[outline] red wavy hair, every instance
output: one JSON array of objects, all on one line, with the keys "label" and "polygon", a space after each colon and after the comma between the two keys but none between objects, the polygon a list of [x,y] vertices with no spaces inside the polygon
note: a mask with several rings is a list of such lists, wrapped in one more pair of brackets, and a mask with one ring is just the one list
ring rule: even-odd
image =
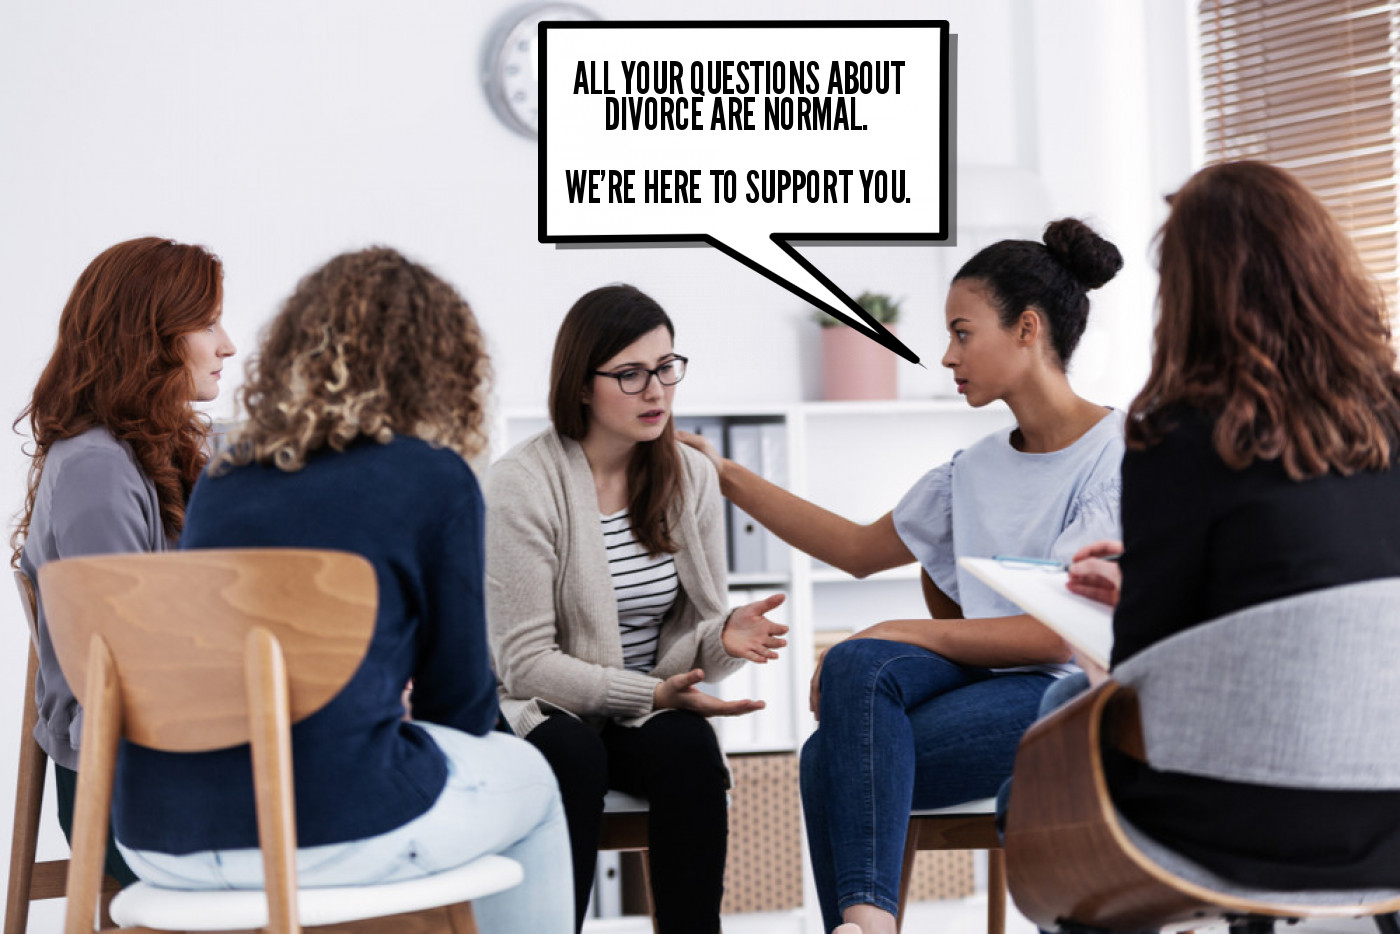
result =
[{"label": "red wavy hair", "polygon": [[17,430],[27,419],[34,443],[25,505],[11,540],[16,567],[31,520],[39,481],[50,445],[99,425],[130,445],[141,468],[156,488],[165,532],[174,539],[182,528],[186,499],[207,458],[203,448],[209,424],[193,410],[194,385],[186,367],[180,337],[216,322],[222,305],[222,267],[218,258],[204,248],[149,236],[122,242],[99,254],[80,275],[62,312],[56,345],[27,405],[13,424]]},{"label": "red wavy hair", "polygon": [[1146,384],[1129,408],[1126,435],[1129,447],[1142,450],[1171,430],[1173,406],[1186,405],[1215,415],[1214,447],[1227,466],[1241,470],[1257,459],[1279,461],[1291,479],[1388,468],[1400,436],[1400,382],[1384,296],[1363,266],[1354,247],[1319,199],[1288,171],[1261,162],[1243,161],[1213,165],[1198,172],[1170,199],[1171,212],[1160,233],[1159,311],[1151,371]]}]

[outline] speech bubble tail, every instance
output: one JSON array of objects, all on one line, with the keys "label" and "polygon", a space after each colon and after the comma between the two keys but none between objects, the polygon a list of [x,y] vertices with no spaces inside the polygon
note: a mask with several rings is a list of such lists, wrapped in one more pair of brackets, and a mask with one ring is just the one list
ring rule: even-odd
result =
[{"label": "speech bubble tail", "polygon": [[830,314],[877,343],[912,363],[920,364],[919,357],[808,261],[788,241],[796,235],[772,234],[769,238],[743,243],[727,243],[713,237],[706,237],[707,242],[826,313]]}]

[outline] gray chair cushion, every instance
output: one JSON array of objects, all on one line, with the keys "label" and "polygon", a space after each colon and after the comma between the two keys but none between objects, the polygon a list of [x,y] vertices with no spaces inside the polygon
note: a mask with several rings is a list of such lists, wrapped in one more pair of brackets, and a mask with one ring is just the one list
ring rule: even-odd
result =
[{"label": "gray chair cushion", "polygon": [[1147,759],[1154,768],[1227,780],[1288,787],[1345,790],[1400,790],[1400,579],[1390,578],[1316,591],[1248,608],[1186,630],[1148,648],[1116,667],[1113,676],[1139,694]]}]

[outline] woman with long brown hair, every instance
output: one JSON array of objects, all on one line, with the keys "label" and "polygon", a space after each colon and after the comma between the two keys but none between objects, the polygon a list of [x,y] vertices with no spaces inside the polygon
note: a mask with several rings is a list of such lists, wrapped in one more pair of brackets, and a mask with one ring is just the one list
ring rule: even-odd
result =
[{"label": "woman with long brown hair", "polygon": [[685,375],[687,359],[674,351],[672,322],[657,302],[632,286],[614,285],[587,292],[567,312],[555,342],[548,401],[553,426],[510,452],[493,467],[489,481],[488,596],[493,655],[502,684],[502,710],[512,729],[542,750],[559,781],[569,822],[575,878],[576,925],[581,928],[592,885],[604,795],[610,787],[644,796],[650,801],[650,878],[659,931],[717,933],[726,849],[728,772],[707,716],[743,714],[763,706],[755,701],[722,701],[695,688],[700,679],[718,680],[748,661],[773,659],[785,629],[762,616],[781,601],[781,595],[729,610],[722,508],[715,472],[703,456],[676,443],[671,409],[675,386]]},{"label": "woman with long brown hair", "polygon": [[[564,816],[549,768],[530,745],[494,730],[498,709],[486,638],[483,587],[483,500],[468,459],[485,448],[485,400],[490,369],[483,336],[470,306],[448,282],[392,249],[377,247],[337,256],[304,278],[263,334],[239,399],[247,415],[191,499],[182,548],[293,547],[350,551],[372,563],[378,584],[375,633],[357,673],[325,707],[296,725],[291,742],[296,764],[298,879],[305,886],[358,885],[421,878],[496,852],[518,860],[525,871],[521,885],[475,902],[482,930],[565,934],[571,921]],[[167,754],[126,743],[121,753],[113,805],[115,837],[135,872],[152,884],[190,889],[259,888],[263,879],[248,746],[200,754]],[[411,681],[411,719],[405,718],[401,691]]]},{"label": "woman with long brown hair", "polygon": [[[89,554],[164,550],[181,535],[186,501],[204,462],[208,421],[196,413],[190,402],[216,399],[223,361],[236,350],[222,328],[222,266],[207,249],[149,236],[117,244],[97,256],[80,275],[61,314],[55,348],[16,427],[27,420],[33,440],[26,501],[12,537],[13,563],[36,581],[38,569],[51,560]],[[41,604],[39,608],[36,740],[54,762],[59,817],[66,836],[70,832],[82,714],[54,656]],[[114,851],[109,852],[108,873],[126,883],[135,879]]]},{"label": "woman with long brown hair", "polygon": [[[1123,542],[1102,542],[1083,550],[1072,572],[1072,588],[1115,605],[1113,665],[1177,633],[1254,605],[1341,585],[1400,576],[1400,469],[1400,385],[1385,299],[1326,207],[1294,175],[1264,163],[1244,161],[1211,166],[1195,174],[1174,196],[1160,239],[1159,316],[1150,378],[1130,407],[1122,475]],[[1105,759],[1116,806],[1142,831],[1229,879],[1268,889],[1390,887],[1400,860],[1400,794],[1388,791],[1320,791],[1235,782],[1159,770],[1109,751]],[[1119,566],[1095,558],[1121,551]]]}]

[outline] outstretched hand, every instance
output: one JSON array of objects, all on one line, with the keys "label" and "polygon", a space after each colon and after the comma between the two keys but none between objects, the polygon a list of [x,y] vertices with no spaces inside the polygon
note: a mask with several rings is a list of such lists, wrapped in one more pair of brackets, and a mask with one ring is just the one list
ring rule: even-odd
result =
[{"label": "outstretched hand", "polygon": [[673,709],[686,710],[704,716],[732,716],[745,714],[763,709],[765,705],[763,701],[748,699],[726,701],[696,689],[695,685],[703,679],[703,672],[700,668],[668,677],[655,688],[653,706],[657,709]]},{"label": "outstretched hand", "polygon": [[758,663],[764,663],[779,656],[777,651],[788,643],[781,637],[787,633],[789,627],[771,621],[763,615],[785,602],[785,595],[780,593],[740,607],[732,611],[722,630],[721,639],[726,652],[732,657],[741,658]]}]

